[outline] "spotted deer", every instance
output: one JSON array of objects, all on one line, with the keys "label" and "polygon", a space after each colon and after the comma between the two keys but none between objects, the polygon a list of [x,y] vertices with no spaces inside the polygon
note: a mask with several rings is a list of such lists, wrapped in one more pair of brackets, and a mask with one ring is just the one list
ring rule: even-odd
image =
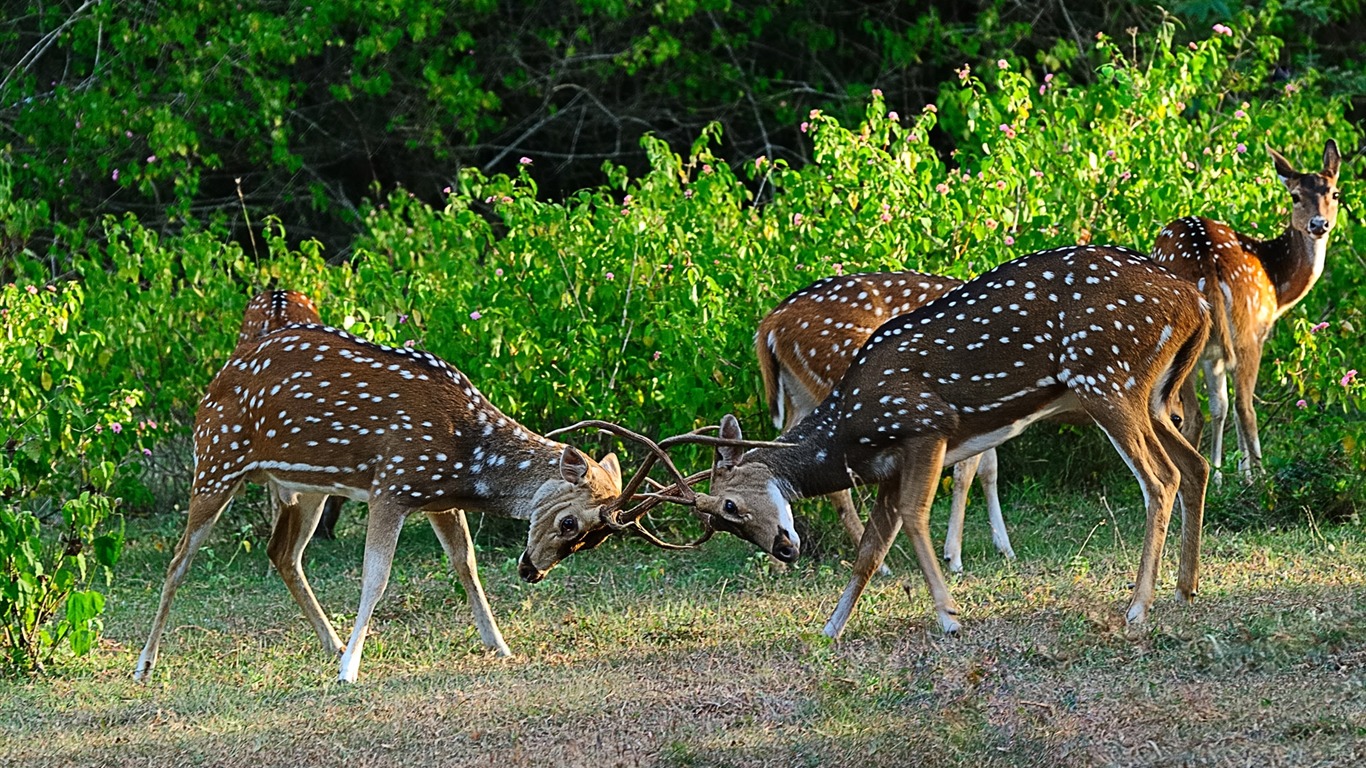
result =
[{"label": "spotted deer", "polygon": [[[267,334],[291,324],[322,324],[316,305],[309,296],[301,292],[289,290],[268,290],[255,295],[247,304],[238,336],[235,355]],[[333,539],[343,500],[340,496],[328,496],[313,536],[324,539]],[[278,494],[271,493],[272,510],[278,516]]]},{"label": "spotted deer", "polygon": [[[1299,173],[1281,154],[1268,147],[1276,172],[1292,197],[1291,220],[1281,236],[1263,241],[1238,232],[1224,224],[1204,218],[1188,217],[1172,222],[1161,230],[1150,257],[1168,270],[1196,284],[1211,305],[1214,330],[1201,358],[1213,428],[1211,457],[1216,471],[1223,464],[1223,435],[1228,409],[1228,372],[1233,373],[1236,434],[1241,455],[1240,469],[1247,478],[1262,460],[1254,402],[1256,385],[1264,344],[1276,320],[1300,301],[1319,279],[1324,269],[1328,236],[1335,223],[1339,202],[1337,182],[1341,159],[1336,143],[1330,140],[1325,145],[1321,172]],[[1198,407],[1188,408],[1183,433],[1197,445],[1204,420]],[[1195,404],[1194,378],[1184,385],[1183,402]]]},{"label": "spotted deer", "polygon": [[[776,429],[787,430],[802,420],[829,395],[863,345],[883,323],[918,308],[962,284],[962,280],[910,271],[887,273],[868,273],[825,278],[788,296],[761,320],[754,342],[769,411]],[[1003,519],[997,488],[997,460],[994,448],[954,464],[953,498],[943,556],[952,572],[962,572],[962,534],[969,489],[976,474],[986,496],[993,541],[997,549],[1007,558],[1015,557]],[[830,497],[851,540],[857,546],[864,530],[849,489],[834,492]]]},{"label": "spotted deer", "polygon": [[[1032,254],[1006,263],[877,329],[828,398],[775,440],[782,445],[753,448],[718,447],[708,490],[692,500],[708,526],[735,533],[784,560],[796,559],[800,546],[790,510],[791,500],[835,492],[859,482],[878,484],[878,495],[849,582],[823,631],[838,638],[868,581],[903,526],[911,540],[944,632],[958,630],[959,607],[948,591],[928,536],[929,510],[941,468],[1009,440],[1035,421],[1060,413],[1081,411],[1100,426],[1138,480],[1146,504],[1147,524],[1138,573],[1126,620],[1143,622],[1153,602],[1157,573],[1174,497],[1182,502],[1182,541],[1177,593],[1188,601],[1197,589],[1201,524],[1208,466],[1168,417],[1179,385],[1195,366],[1209,334],[1208,306],[1195,286],[1159,268],[1139,253],[1117,247],[1075,246]],[[743,439],[739,423],[728,415],[722,422],[722,438]]]},{"label": "spotted deer", "polygon": [[[469,596],[481,641],[500,655],[509,655],[479,581],[465,510],[528,520],[537,509],[597,509],[622,494],[620,468],[614,455],[596,463],[575,448],[541,437],[500,412],[455,368],[427,352],[377,345],[332,328],[311,324],[286,327],[238,350],[211,383],[197,411],[194,433],[195,465],[186,530],[173,555],[146,646],[137,661],[134,677],[145,680],[154,667],[173,596],[222,511],[245,481],[272,484],[283,503],[268,546],[269,556],[329,654],[340,654],[340,681],[356,681],[369,621],[385,589],[403,520],[412,512],[424,511]],[[302,571],[302,556],[327,495],[340,495],[369,503],[361,597],[351,637],[344,647],[315,597]]]}]

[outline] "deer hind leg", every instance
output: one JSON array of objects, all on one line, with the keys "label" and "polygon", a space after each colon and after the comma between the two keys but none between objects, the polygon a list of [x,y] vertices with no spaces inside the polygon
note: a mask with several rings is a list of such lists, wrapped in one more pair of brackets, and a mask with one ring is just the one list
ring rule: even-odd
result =
[{"label": "deer hind leg", "polygon": [[186,528],[176,547],[168,568],[159,603],[147,640],[135,666],[134,679],[140,681],[145,681],[155,665],[158,654],[160,640],[168,618],[171,605],[176,592],[186,577],[195,555],[211,532],[214,525],[231,500],[240,482],[231,487],[215,492],[198,492],[193,494],[190,500]]},{"label": "deer hind leg", "polygon": [[1203,411],[1198,400],[1195,370],[1183,382],[1180,389],[1180,413],[1181,419],[1180,432],[1187,442],[1198,450],[1201,442],[1204,423]]},{"label": "deer hind leg", "polygon": [[489,605],[478,574],[474,549],[465,514],[462,510],[455,509],[443,512],[428,512],[428,519],[453,567],[461,581],[472,607],[475,626],[484,645],[495,650],[498,656],[507,657],[512,655],[501,634]]},{"label": "deer hind leg", "polygon": [[[1211,462],[1216,473],[1220,471],[1223,465],[1223,444],[1225,423],[1228,412],[1228,389],[1227,376],[1223,360],[1204,360],[1203,368],[1208,397],[1211,427],[1212,427]],[[1216,474],[1215,479],[1216,484],[1220,482],[1220,476]]]},{"label": "deer hind leg", "polygon": [[339,677],[340,682],[355,682],[358,676],[359,667],[369,622],[376,606],[386,588],[399,536],[407,510],[387,495],[370,500],[362,574],[362,594],[352,634],[341,657]]},{"label": "deer hind leg", "polygon": [[987,502],[989,519],[992,532],[993,543],[999,553],[1008,559],[1016,559],[1011,545],[1004,519],[998,491],[999,467],[996,449],[991,448],[981,454],[981,461],[978,473],[978,480],[983,489]]},{"label": "deer hind leg", "polygon": [[[865,528],[853,499],[852,489],[846,489],[829,495],[828,497],[834,505],[840,520],[844,527],[854,547],[858,548],[865,532]],[[892,572],[884,563],[878,566],[878,576],[892,576]],[[779,562],[775,557],[774,562]]]},{"label": "deer hind leg", "polygon": [[984,456],[979,454],[963,460],[954,465],[954,477],[950,513],[942,557],[948,562],[949,572],[961,573],[963,569],[961,556],[963,532],[971,485]]},{"label": "deer hind leg", "polygon": [[1253,470],[1261,468],[1261,451],[1255,407],[1255,391],[1262,350],[1259,344],[1255,348],[1239,350],[1239,359],[1241,363],[1233,372],[1234,378],[1234,405],[1236,413],[1235,423],[1241,457],[1239,467],[1245,481],[1251,481]]},{"label": "deer hind leg", "polygon": [[1156,418],[1154,426],[1159,440],[1180,474],[1180,483],[1178,495],[1182,518],[1180,562],[1177,583],[1178,598],[1189,603],[1197,594],[1205,493],[1209,477],[1209,465],[1194,447],[1164,419]]},{"label": "deer hind leg", "polygon": [[1134,414],[1121,408],[1107,409],[1102,407],[1089,411],[1129,467],[1139,483],[1146,504],[1146,527],[1143,549],[1131,604],[1126,613],[1127,623],[1134,624],[1143,622],[1153,602],[1160,561],[1170,519],[1171,509],[1180,480],[1177,468],[1167,455],[1154,431],[1154,420],[1167,418],[1164,413],[1160,418],[1146,413]]},{"label": "deer hind leg", "polygon": [[890,549],[902,522],[896,511],[901,491],[899,481],[894,478],[879,485],[878,495],[867,526],[859,542],[859,550],[850,581],[840,598],[834,611],[824,627],[823,633],[832,638],[838,638],[846,625],[862,592]]},{"label": "deer hind leg", "polygon": [[343,648],[340,638],[318,602],[303,572],[302,561],[304,551],[310,540],[327,498],[323,495],[298,495],[292,503],[281,500],[277,507],[276,520],[267,549],[268,555],[294,599],[314,628],[321,642],[324,653],[333,658],[342,652]]}]

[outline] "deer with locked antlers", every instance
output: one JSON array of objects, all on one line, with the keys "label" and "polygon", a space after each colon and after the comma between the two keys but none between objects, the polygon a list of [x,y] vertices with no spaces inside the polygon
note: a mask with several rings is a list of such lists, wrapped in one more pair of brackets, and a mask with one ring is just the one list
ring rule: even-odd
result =
[{"label": "deer with locked antlers", "polygon": [[[1278,176],[1293,198],[1290,223],[1279,237],[1263,241],[1238,232],[1221,223],[1198,217],[1181,218],[1162,228],[1150,257],[1165,268],[1196,284],[1211,305],[1214,330],[1201,358],[1213,428],[1211,457],[1216,470],[1222,466],[1224,425],[1228,410],[1227,373],[1233,373],[1238,447],[1241,454],[1240,469],[1247,478],[1262,460],[1254,402],[1256,384],[1264,344],[1276,320],[1296,305],[1316,283],[1324,269],[1328,236],[1335,223],[1339,202],[1337,182],[1341,159],[1336,143],[1329,140],[1324,150],[1321,172],[1299,173],[1281,154],[1268,147]],[[1183,401],[1189,404],[1183,433],[1197,445],[1204,420],[1196,403],[1193,376],[1183,387]]]},{"label": "deer with locked antlers", "polygon": [[[234,356],[269,333],[289,325],[298,324],[323,324],[312,298],[301,292],[289,290],[270,290],[259,293],[248,302],[239,332]],[[339,518],[342,501],[340,496],[328,496],[319,519],[314,535],[321,539],[335,539],[335,526]],[[271,494],[273,509],[278,516],[278,494]]]},{"label": "deer with locked antlers", "polygon": [[[864,343],[885,322],[916,309],[962,284],[962,280],[910,271],[888,273],[867,273],[825,278],[790,295],[760,321],[754,344],[770,414],[777,429],[787,430],[802,420],[830,394]],[[943,555],[951,572],[962,572],[962,533],[969,490],[974,476],[978,477],[986,497],[994,545],[1007,559],[1015,557],[1003,519],[997,488],[998,468],[995,448],[955,463],[952,504]],[[851,491],[846,488],[831,495],[840,520],[856,547],[865,530],[853,502]]]},{"label": "deer with locked antlers", "polygon": [[[1195,366],[1209,334],[1209,308],[1198,290],[1135,252],[1115,247],[1079,246],[1032,254],[999,266],[922,307],[883,324],[860,350],[843,378],[823,402],[776,441],[747,449],[737,420],[725,417],[720,437],[681,435],[657,445],[714,442],[718,445],[708,493],[694,493],[679,473],[672,490],[655,496],[693,505],[707,529],[734,532],[786,562],[796,559],[800,546],[789,504],[794,499],[831,493],[861,482],[879,486],[851,579],[824,631],[837,638],[851,616],[857,600],[904,524],[945,632],[957,631],[959,608],[948,591],[928,536],[929,511],[941,466],[981,452],[1015,436],[1033,422],[1057,414],[1080,411],[1100,425],[1141,485],[1147,512],[1146,534],[1128,620],[1141,623],[1152,605],[1159,562],[1174,499],[1182,503],[1182,543],[1177,592],[1185,600],[1197,589],[1201,524],[1208,465],[1173,425],[1170,415],[1178,386]],[[610,523],[632,522],[652,500],[603,523],[580,521],[578,537],[600,536]]]},{"label": "deer with locked antlers", "polygon": [[[541,437],[500,412],[458,370],[429,353],[374,344],[332,328],[311,324],[285,327],[239,349],[212,382],[196,414],[194,475],[186,530],[172,558],[149,637],[136,665],[135,678],[146,679],[154,666],[172,600],[197,551],[233,495],[247,481],[271,484],[283,502],[268,545],[268,554],[330,656],[340,654],[340,681],[355,682],[370,618],[385,588],[403,520],[412,512],[424,511],[469,596],[481,641],[502,656],[510,655],[479,582],[465,510],[529,520],[537,510],[595,510],[621,496],[621,471],[614,455],[596,463],[575,448]],[[351,637],[344,647],[302,573],[302,556],[327,495],[340,495],[369,503],[362,577],[362,594]]]}]

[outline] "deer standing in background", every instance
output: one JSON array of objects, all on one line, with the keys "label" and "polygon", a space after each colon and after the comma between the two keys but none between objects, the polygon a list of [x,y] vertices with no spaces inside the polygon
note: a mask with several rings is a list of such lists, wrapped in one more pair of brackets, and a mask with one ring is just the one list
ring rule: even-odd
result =
[{"label": "deer standing in background", "polygon": [[[1143,622],[1153,602],[1157,574],[1174,497],[1182,503],[1182,542],[1177,594],[1186,601],[1196,593],[1207,463],[1173,425],[1169,415],[1179,386],[1196,366],[1209,334],[1209,307],[1195,286],[1157,267],[1139,253],[1115,247],[1076,246],[1033,254],[1003,264],[926,305],[879,327],[827,399],[777,440],[788,445],[751,449],[718,447],[709,492],[692,500],[708,526],[738,534],[786,562],[798,557],[800,543],[792,524],[790,500],[829,494],[861,482],[878,484],[878,493],[851,578],[824,630],[831,638],[840,636],[860,595],[904,524],[945,632],[957,631],[959,609],[948,590],[930,544],[927,517],[943,463],[956,462],[1013,438],[1035,421],[1060,413],[1083,411],[1105,432],[1138,481],[1146,503],[1147,523],[1137,579],[1126,620]],[[729,415],[722,422],[721,438],[742,439],[739,423]]]},{"label": "deer standing in background", "polygon": [[[412,512],[424,511],[469,596],[481,641],[502,656],[510,655],[483,593],[465,515],[466,509],[526,520],[539,510],[595,510],[622,494],[620,467],[610,453],[599,465],[577,450],[530,432],[489,403],[463,374],[430,353],[373,344],[336,329],[311,324],[287,327],[239,348],[213,380],[196,413],[195,464],[186,530],[174,552],[147,643],[137,662],[135,678],[145,680],[154,666],[171,602],[195,555],[237,490],[247,481],[270,484],[283,502],[268,545],[269,556],[330,655],[340,654],[340,681],[356,681],[369,621],[386,585],[403,520]],[[360,603],[352,633],[344,648],[304,577],[301,558],[328,494],[344,496],[369,503]]]},{"label": "deer standing in background", "polygon": [[[323,324],[312,298],[301,292],[286,290],[270,290],[259,293],[249,301],[245,309],[234,356],[269,333],[291,324]],[[343,498],[339,496],[328,496],[313,536],[328,540],[335,539],[335,526],[338,521]],[[273,516],[278,516],[278,494],[270,494]]]},{"label": "deer standing in background", "polygon": [[[1196,284],[1211,304],[1214,330],[1203,355],[1202,363],[1213,426],[1211,462],[1217,471],[1222,466],[1224,425],[1228,410],[1227,373],[1233,372],[1238,446],[1241,453],[1240,469],[1247,478],[1262,460],[1254,402],[1256,384],[1263,348],[1275,321],[1303,298],[1321,276],[1325,262],[1328,235],[1336,220],[1339,196],[1337,182],[1341,159],[1336,143],[1328,140],[1324,149],[1322,170],[1316,173],[1299,173],[1281,154],[1268,147],[1279,178],[1291,194],[1292,211],[1289,225],[1278,238],[1261,241],[1206,218],[1190,217],[1174,221],[1161,230],[1150,257],[1170,271]],[[1197,405],[1193,376],[1183,387],[1183,401],[1187,404],[1183,433],[1197,445],[1204,420]]]},{"label": "deer standing in background", "polygon": [[[761,320],[754,342],[770,416],[778,430],[787,430],[802,420],[829,395],[863,345],[884,322],[914,310],[963,284],[962,280],[910,271],[887,273],[867,273],[825,278],[788,296]],[[952,504],[943,555],[951,572],[962,572],[962,533],[969,490],[975,474],[986,496],[994,546],[1007,558],[1014,558],[998,498],[996,450],[992,448],[955,464]],[[865,530],[848,488],[829,495],[852,542],[857,546]]]}]

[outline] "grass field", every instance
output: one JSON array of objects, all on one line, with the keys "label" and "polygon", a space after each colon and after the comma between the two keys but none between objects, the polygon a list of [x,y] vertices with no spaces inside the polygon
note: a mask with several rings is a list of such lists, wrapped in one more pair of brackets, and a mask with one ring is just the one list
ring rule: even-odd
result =
[{"label": "grass field", "polygon": [[[496,659],[479,646],[459,583],[445,572],[436,538],[419,519],[405,533],[356,685],[344,686],[259,547],[243,552],[232,528],[250,515],[230,511],[178,597],[153,681],[137,686],[131,674],[182,519],[173,514],[129,521],[129,546],[111,595],[104,645],[53,677],[0,683],[0,765],[451,766],[804,766],[871,765],[972,766],[1132,765],[1349,766],[1366,761],[1366,531],[1359,525],[1230,531],[1207,528],[1201,599],[1191,607],[1174,600],[1175,547],[1169,547],[1152,621],[1132,630],[1121,622],[1141,535],[1141,505],[1131,479],[1117,473],[1094,488],[1051,496],[1023,483],[1003,489],[1018,561],[1005,563],[991,549],[981,506],[970,510],[963,575],[950,582],[964,609],[962,636],[947,639],[936,630],[922,581],[904,544],[890,558],[897,576],[875,580],[840,643],[818,633],[847,576],[849,549],[834,538],[834,522],[820,523],[822,551],[781,573],[733,537],[719,538],[698,553],[664,553],[625,541],[570,559],[539,586],[515,578],[516,545],[483,547],[481,573],[515,658]],[[311,546],[308,573],[344,637],[357,602],[363,529],[350,506],[338,540]],[[521,528],[485,522],[478,541],[514,541]],[[942,497],[936,508],[936,536],[944,527]]]}]

